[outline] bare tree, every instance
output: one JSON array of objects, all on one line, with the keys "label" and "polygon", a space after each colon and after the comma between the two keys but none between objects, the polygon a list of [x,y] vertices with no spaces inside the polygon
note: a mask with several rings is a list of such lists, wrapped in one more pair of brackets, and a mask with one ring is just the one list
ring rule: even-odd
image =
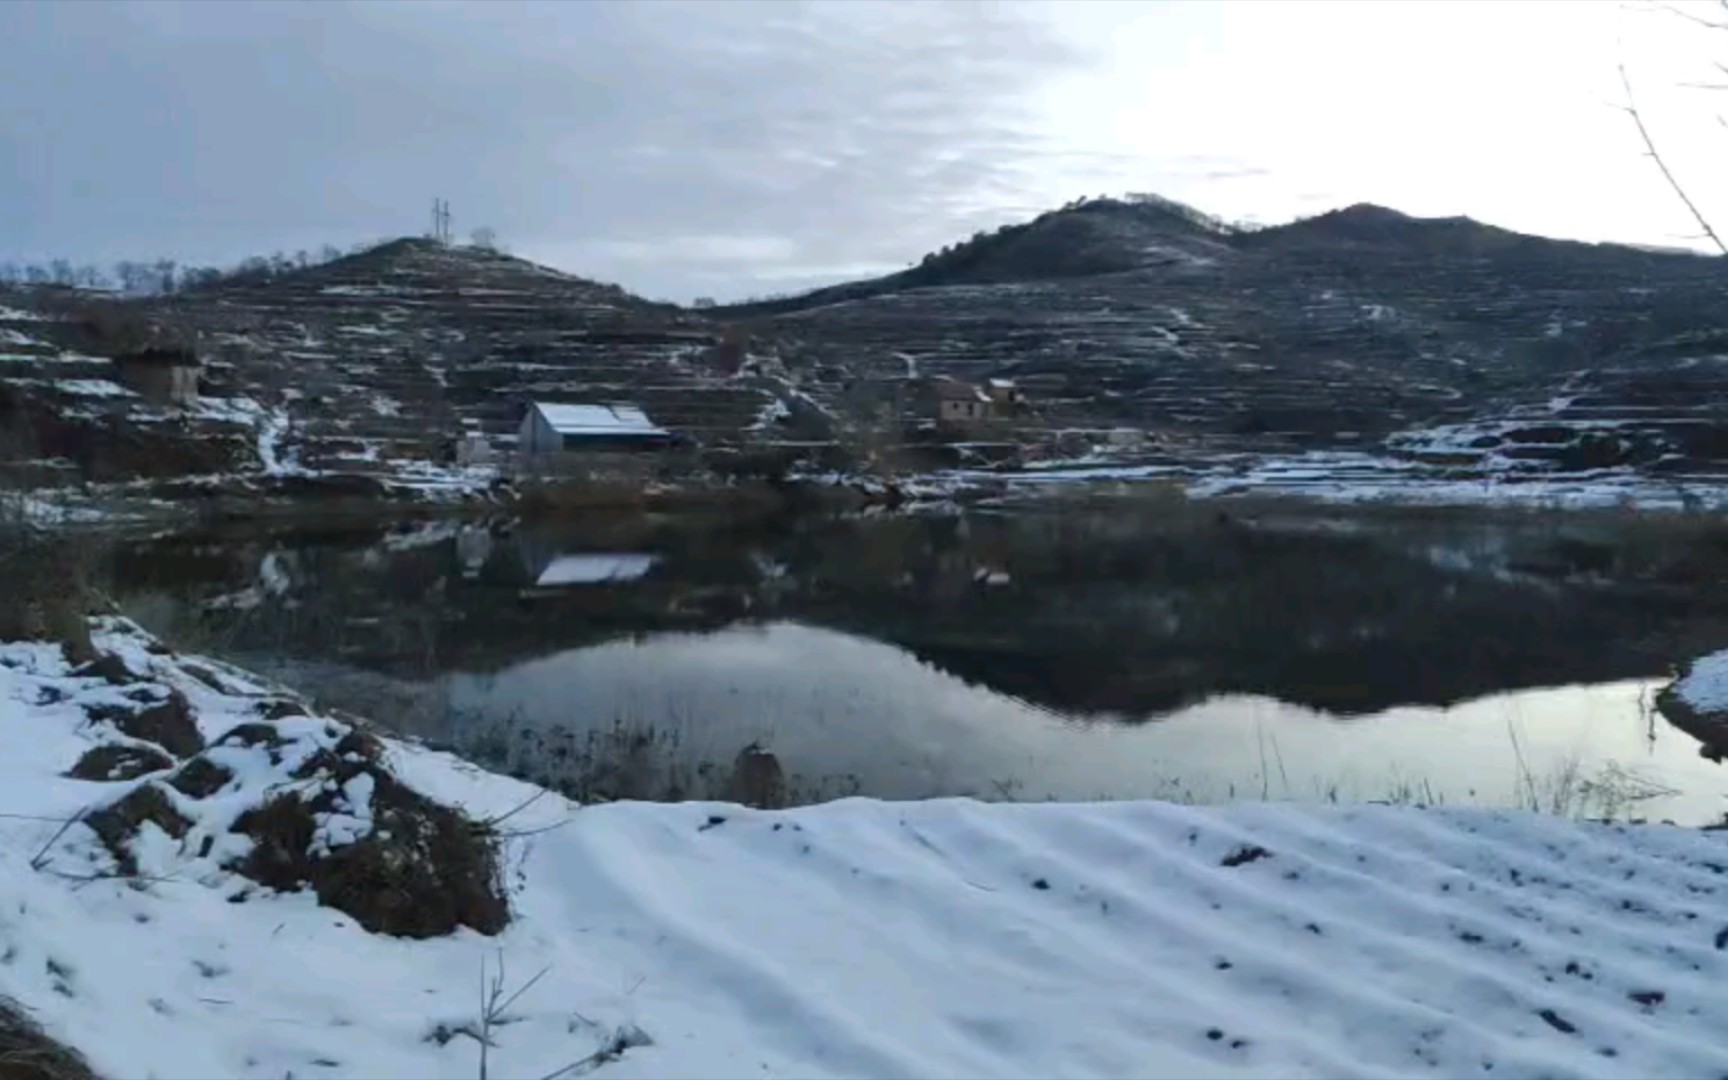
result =
[{"label": "bare tree", "polygon": [[154,279],[153,283],[157,291],[163,294],[170,294],[176,290],[177,282],[177,264],[175,260],[164,258],[156,261],[151,268]]},{"label": "bare tree", "polygon": [[473,230],[470,235],[471,246],[482,251],[496,252],[500,250],[496,231],[489,227],[480,227]]},{"label": "bare tree", "polygon": [[123,291],[134,294],[147,291],[150,287],[150,270],[144,263],[128,260],[122,260],[114,265],[114,273]]},{"label": "bare tree", "polygon": [[[1666,183],[1700,229],[1702,238],[1707,239],[1722,255],[1728,255],[1728,247],[1664,158],[1640,111],[1624,60],[1617,66],[1624,97],[1622,108],[1633,122],[1648,157],[1654,162]],[[1667,4],[1657,4],[1656,8],[1707,28],[1720,31],[1728,30],[1728,0],[1717,0],[1721,19],[1710,19]],[[1713,66],[1728,75],[1728,65],[1719,61]],[[1728,129],[1728,121],[1719,116],[1718,122]],[[1705,88],[1722,89],[1726,87],[1716,86]]]}]

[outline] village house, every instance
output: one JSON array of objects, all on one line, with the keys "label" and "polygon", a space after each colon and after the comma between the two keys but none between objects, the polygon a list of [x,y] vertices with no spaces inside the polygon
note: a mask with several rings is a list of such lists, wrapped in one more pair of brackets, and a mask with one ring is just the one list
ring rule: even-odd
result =
[{"label": "village house", "polygon": [[652,422],[638,406],[627,404],[574,404],[534,402],[528,406],[518,432],[519,465],[525,473],[562,474],[641,471],[644,456],[669,448],[674,441],[670,432]]},{"label": "village house", "polygon": [[984,390],[995,406],[998,415],[1010,415],[1022,404],[1024,397],[1016,381],[1004,378],[992,378],[985,381]]},{"label": "village house", "polygon": [[942,378],[934,381],[931,387],[938,425],[947,428],[965,428],[987,423],[994,417],[995,404],[989,396],[975,384],[956,379]]},{"label": "village house", "polygon": [[168,406],[188,406],[197,402],[199,390],[200,361],[195,352],[188,348],[152,347],[114,357],[112,362],[118,383],[135,392],[152,404]]}]

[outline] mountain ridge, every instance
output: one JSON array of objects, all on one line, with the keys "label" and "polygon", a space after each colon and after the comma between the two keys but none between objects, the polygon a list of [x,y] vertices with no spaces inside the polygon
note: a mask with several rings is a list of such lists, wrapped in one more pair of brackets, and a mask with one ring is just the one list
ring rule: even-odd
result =
[{"label": "mountain ridge", "polygon": [[[1706,258],[1705,253],[1618,243],[1596,243],[1524,233],[1463,216],[1420,217],[1374,203],[1357,203],[1271,227],[1234,227],[1183,203],[1157,196],[1142,195],[1081,200],[928,253],[917,266],[882,276],[838,283],[783,297],[721,305],[706,312],[718,318],[782,314],[909,289],[964,285],[1007,284],[1206,264],[1207,259],[1317,251],[1398,250],[1413,254],[1590,259]],[[1108,223],[1119,227],[1113,235],[1099,226]]]}]

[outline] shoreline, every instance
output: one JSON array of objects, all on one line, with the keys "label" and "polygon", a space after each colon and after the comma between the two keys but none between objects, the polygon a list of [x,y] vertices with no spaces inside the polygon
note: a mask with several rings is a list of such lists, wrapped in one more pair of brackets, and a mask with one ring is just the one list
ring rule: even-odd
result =
[{"label": "shoreline", "polygon": [[[290,692],[224,662],[176,653],[123,619],[98,619],[95,663],[74,667],[51,644],[0,643],[0,708],[19,737],[0,768],[15,814],[0,821],[0,934],[13,961],[0,966],[0,993],[103,1076],[473,1075],[482,1047],[497,1075],[558,1075],[591,1060],[616,1077],[759,1076],[1335,1075],[1396,1073],[1420,1050],[1441,1073],[1591,1071],[1608,1055],[1629,1075],[1701,1075],[1728,1059],[1719,986],[1728,929],[1707,897],[1721,887],[1724,833],[1667,826],[1594,824],[1527,812],[1255,802],[1193,807],[1153,801],[1036,804],[848,799],[778,812],[712,802],[588,806],[311,709]],[[422,818],[496,843],[496,892],[449,900],[490,877],[456,876],[452,850],[405,847],[406,861],[365,861]],[[262,831],[260,809],[282,803],[311,813],[304,833]],[[367,890],[343,892],[343,859],[370,866]],[[391,907],[385,885],[427,891],[427,906]]]}]

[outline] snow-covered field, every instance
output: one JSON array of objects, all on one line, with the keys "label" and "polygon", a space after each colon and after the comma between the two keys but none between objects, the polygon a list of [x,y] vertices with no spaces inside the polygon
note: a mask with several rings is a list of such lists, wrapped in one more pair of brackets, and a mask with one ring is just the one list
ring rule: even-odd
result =
[{"label": "snow-covered field", "polygon": [[957,489],[985,482],[1037,489],[1084,483],[1180,483],[1191,498],[1210,498],[1249,495],[1298,497],[1336,504],[1373,503],[1436,506],[1543,508],[1561,510],[1624,509],[1687,511],[1728,509],[1728,487],[1715,480],[1656,477],[1628,467],[1573,473],[1526,471],[1469,476],[1389,456],[1349,451],[1315,451],[1299,455],[1174,464],[1111,463],[1098,458],[1047,464],[1019,471],[957,470],[932,475],[927,481]]},{"label": "snow-covered field", "polygon": [[[469,930],[419,942],[378,936],[305,894],[270,894],[223,865],[248,843],[223,827],[262,788],[290,789],[299,750],[334,739],[345,726],[301,715],[274,721],[287,741],[275,766],[258,745],[210,749],[235,775],[201,799],[163,788],[191,825],[180,842],[147,823],[134,846],[142,878],[102,877],[110,859],[89,827],[61,822],[146,782],[77,781],[60,775],[94,743],[136,744],[87,712],[179,691],[211,744],[282,692],[219,663],[171,656],[122,621],[97,637],[143,679],[129,686],[73,675],[55,647],[0,645],[0,718],[10,737],[0,764],[0,889],[0,987],[111,1077],[479,1076],[482,983],[504,973],[486,1062],[491,1077],[610,1076],[1719,1076],[1728,1070],[1728,835],[1669,827],[1609,827],[1522,814],[1256,804],[1204,809],[1157,803],[990,805],[964,800],[895,804],[856,799],[780,813],[717,804],[574,806],[438,753],[393,742],[382,760],[393,775],[432,798],[502,822],[513,923],[495,938]],[[337,848],[376,827],[362,786],[350,780],[312,842]]]}]

